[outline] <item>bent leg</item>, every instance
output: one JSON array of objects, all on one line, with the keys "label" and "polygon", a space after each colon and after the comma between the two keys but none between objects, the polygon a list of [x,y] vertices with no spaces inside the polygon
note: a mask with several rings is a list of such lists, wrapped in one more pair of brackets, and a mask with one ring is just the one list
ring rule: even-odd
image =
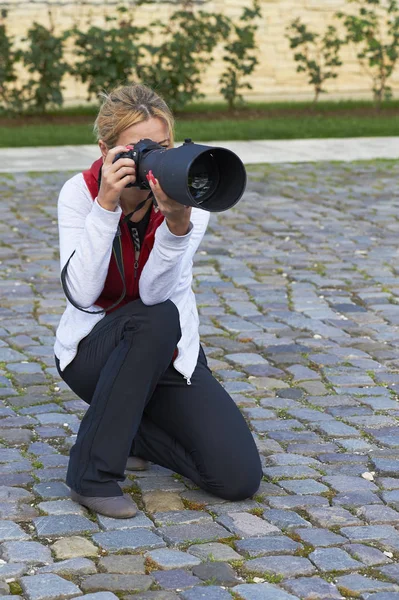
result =
[{"label": "bent leg", "polygon": [[[67,479],[68,485],[78,493],[85,496],[116,496],[122,493],[116,482],[123,480],[126,462],[132,442],[140,423],[145,406],[153,394],[158,382],[167,369],[181,335],[177,308],[171,301],[149,307],[140,302],[131,303],[128,316],[120,329],[120,337],[107,356],[100,352],[103,365],[98,366],[98,380],[91,398],[89,407],[81,423],[75,445],[71,448]],[[95,372],[96,354],[90,341],[85,345],[86,354],[80,352],[72,364],[73,368],[64,376],[67,383],[75,379],[75,388],[85,388],[85,373],[82,365],[89,363]],[[107,332],[106,322],[99,336],[112,336],[112,328]]]},{"label": "bent leg", "polygon": [[167,370],[157,386],[153,396],[146,407],[143,420],[134,442],[134,449],[136,453],[146,459],[171,469],[189,478],[202,488],[220,497],[230,500],[240,500],[251,496],[258,490],[262,475],[262,471],[259,454],[251,433],[239,409],[229,395],[212,375],[203,359],[200,359],[191,379],[192,385],[188,386],[179,373],[171,365]]}]

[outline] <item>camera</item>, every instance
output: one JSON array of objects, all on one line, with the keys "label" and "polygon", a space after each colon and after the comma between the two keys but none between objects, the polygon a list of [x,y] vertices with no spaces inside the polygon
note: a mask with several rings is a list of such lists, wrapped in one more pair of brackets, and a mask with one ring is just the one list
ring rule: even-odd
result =
[{"label": "camera", "polygon": [[146,176],[151,169],[160,185],[167,195],[183,205],[196,207],[211,212],[221,212],[227,210],[233,206],[241,199],[246,187],[246,171],[244,165],[239,157],[228,149],[197,144],[190,139],[186,139],[181,147],[166,149],[150,139],[142,139],[128,151],[117,154],[113,162],[121,158],[130,158],[134,160],[136,165],[136,183],[128,183],[126,187],[137,187],[144,190],[150,189]]}]

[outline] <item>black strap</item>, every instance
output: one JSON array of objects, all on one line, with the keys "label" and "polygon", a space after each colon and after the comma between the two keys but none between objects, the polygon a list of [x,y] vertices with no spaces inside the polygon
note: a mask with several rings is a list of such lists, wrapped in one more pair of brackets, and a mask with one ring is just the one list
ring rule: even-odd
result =
[{"label": "black strap", "polygon": [[[69,263],[75,252],[73,252],[64,266],[61,272],[61,281],[64,293],[67,299],[74,307],[83,312],[90,314],[105,314],[109,312],[119,305],[126,296],[126,285],[123,261],[121,237],[121,232],[119,224],[118,226],[117,232],[113,241],[113,254],[115,258],[119,273],[121,277],[123,285],[122,294],[118,300],[108,308],[97,311],[89,311],[79,306],[73,299],[67,285],[67,270]],[[137,206],[136,209],[124,217],[123,222],[127,221],[144,206],[147,201],[154,195],[150,192],[146,199]]]}]

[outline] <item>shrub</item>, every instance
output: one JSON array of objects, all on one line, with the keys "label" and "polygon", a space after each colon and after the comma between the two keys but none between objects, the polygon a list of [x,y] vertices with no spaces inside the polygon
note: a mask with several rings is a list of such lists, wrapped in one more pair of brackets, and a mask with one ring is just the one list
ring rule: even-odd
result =
[{"label": "shrub", "polygon": [[338,36],[335,26],[328,26],[323,35],[310,31],[304,23],[297,17],[287,29],[287,36],[290,42],[290,47],[295,50],[300,49],[293,55],[297,63],[297,72],[303,72],[308,74],[308,83],[314,87],[314,104],[318,100],[320,93],[325,93],[324,83],[330,79],[335,79],[338,75],[337,71],[338,67],[342,65],[339,55],[340,49],[344,42]]},{"label": "shrub", "polygon": [[201,11],[196,12],[190,4],[186,4],[172,14],[168,24],[157,20],[150,24],[150,30],[153,34],[152,43],[143,44],[147,54],[145,63],[140,64],[138,73],[141,80],[161,94],[168,103],[172,110],[181,110],[187,103],[204,96],[199,91],[202,75],[206,67],[214,60],[211,54],[219,40],[227,36],[230,29],[228,21],[223,15]]},{"label": "shrub", "polygon": [[384,99],[390,99],[392,95],[392,90],[388,83],[397,63],[399,54],[399,8],[397,0],[348,0],[358,7],[358,15],[350,15],[340,12],[336,15],[342,19],[347,30],[347,40],[359,46],[357,57],[364,71],[371,77],[373,84],[372,88],[375,102],[379,108]]},{"label": "shrub", "polygon": [[0,23],[0,110],[5,111],[9,110],[12,93],[10,88],[10,84],[16,81],[16,77],[14,65],[16,60],[16,54],[12,47],[12,39],[7,32],[5,23]]},{"label": "shrub", "polygon": [[23,41],[29,44],[28,49],[18,51],[18,58],[21,59],[31,76],[28,81],[19,91],[23,105],[28,108],[33,108],[43,113],[50,105],[61,105],[63,101],[62,88],[62,78],[69,68],[63,60],[64,43],[65,35],[55,36],[53,25],[48,28],[35,22],[28,32],[27,36]]},{"label": "shrub", "polygon": [[253,21],[261,16],[260,6],[258,0],[254,0],[252,8],[245,7],[240,18],[241,25],[230,24],[235,35],[228,42],[224,48],[226,52],[223,59],[228,65],[226,69],[222,74],[219,81],[221,85],[220,91],[231,109],[239,102],[243,103],[243,98],[239,91],[245,89],[252,89],[252,85],[247,81],[242,79],[251,74],[259,62],[254,53],[256,49],[255,38],[255,34],[258,26]]},{"label": "shrub", "polygon": [[75,53],[78,59],[71,70],[72,74],[84,83],[88,83],[88,100],[97,95],[102,89],[111,89],[120,84],[126,83],[129,79],[138,77],[136,71],[142,54],[139,36],[147,30],[133,25],[133,15],[128,18],[125,14],[128,10],[124,7],[118,7],[115,17],[105,17],[106,27],[91,26],[85,33],[76,27],[67,32],[74,39]]}]

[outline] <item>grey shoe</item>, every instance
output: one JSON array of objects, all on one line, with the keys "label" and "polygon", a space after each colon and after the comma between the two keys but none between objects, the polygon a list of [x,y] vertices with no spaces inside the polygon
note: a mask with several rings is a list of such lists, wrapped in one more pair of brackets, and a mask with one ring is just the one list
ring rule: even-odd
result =
[{"label": "grey shoe", "polygon": [[127,495],[111,497],[93,497],[83,496],[77,493],[73,490],[71,490],[71,499],[76,502],[98,513],[109,517],[118,518],[130,518],[136,515],[137,509],[131,498]]},{"label": "grey shoe", "polygon": [[126,470],[131,471],[144,471],[148,469],[149,467],[149,462],[139,457],[133,456],[129,456],[127,460],[126,469]]}]

